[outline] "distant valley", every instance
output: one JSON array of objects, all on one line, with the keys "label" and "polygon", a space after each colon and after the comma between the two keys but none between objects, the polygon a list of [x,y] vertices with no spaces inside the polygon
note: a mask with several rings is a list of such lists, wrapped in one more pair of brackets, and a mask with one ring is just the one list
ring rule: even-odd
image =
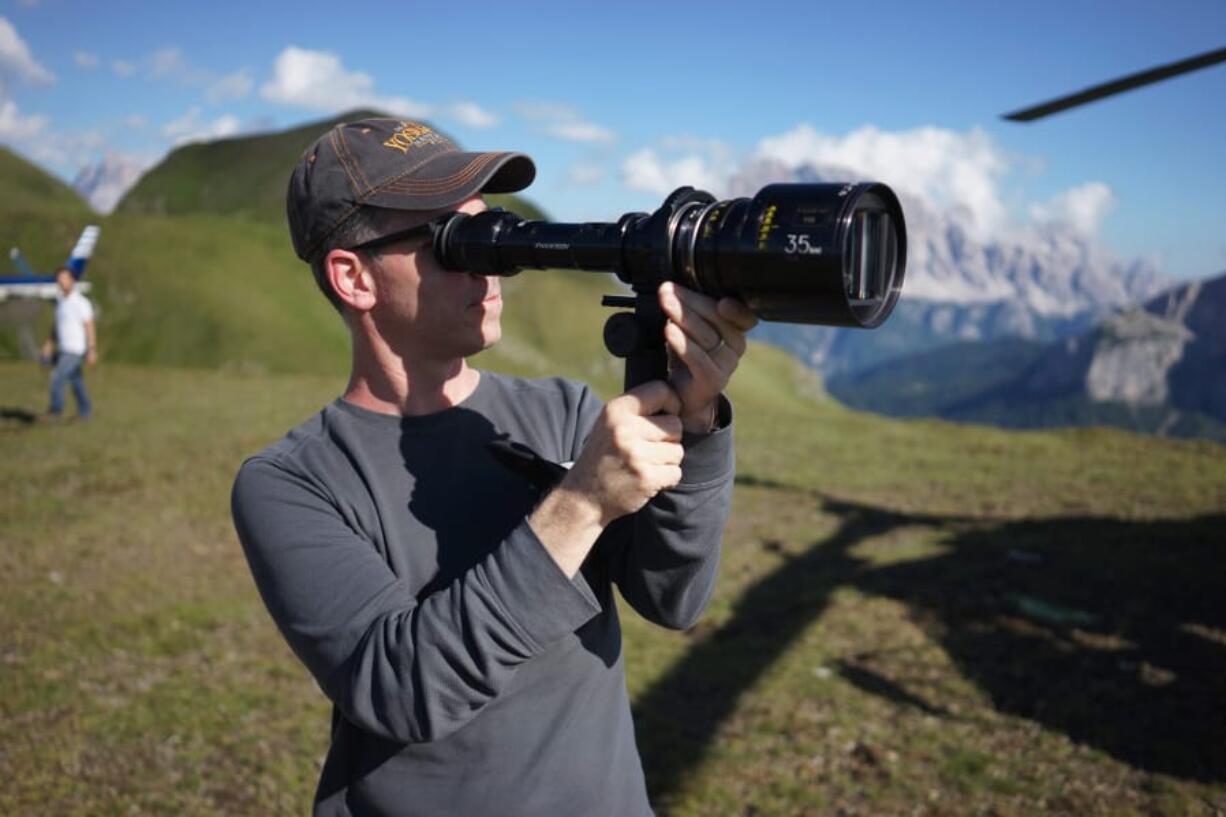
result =
[{"label": "distant valley", "polygon": [[1063,425],[1108,425],[1173,436],[1204,437],[1226,442],[1226,279],[1224,275],[1175,287],[1137,307],[1120,310],[1082,333],[1046,344],[1017,338],[953,344],[828,378],[827,387],[834,396],[851,406],[897,416],[933,416],[1021,428],[1036,428]]}]

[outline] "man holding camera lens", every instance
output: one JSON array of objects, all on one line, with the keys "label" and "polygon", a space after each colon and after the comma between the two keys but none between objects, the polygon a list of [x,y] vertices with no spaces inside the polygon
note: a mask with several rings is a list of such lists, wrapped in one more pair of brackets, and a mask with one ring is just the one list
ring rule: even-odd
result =
[{"label": "man holding camera lens", "polygon": [[[713,587],[733,480],[731,409],[722,392],[745,349],[745,334],[757,320],[744,305],[664,284],[658,298],[669,321],[665,337],[677,363],[669,382],[648,382],[602,405],[584,385],[560,379],[525,380],[472,369],[465,359],[500,340],[500,278],[443,270],[432,253],[428,223],[443,212],[484,210],[481,194],[523,190],[535,176],[532,160],[517,153],[465,153],[425,125],[373,118],[335,127],[309,148],[292,172],[287,203],[293,245],[349,328],[353,348],[351,376],[344,394],[278,442],[243,463],[232,494],[235,523],[260,593],[283,635],[334,704],[331,744],[315,798],[316,815],[650,815],[627,696],[614,584],[633,609],[660,625],[685,629],[702,613]],[[498,463],[489,446],[500,441],[570,467],[554,486],[535,484]]]}]

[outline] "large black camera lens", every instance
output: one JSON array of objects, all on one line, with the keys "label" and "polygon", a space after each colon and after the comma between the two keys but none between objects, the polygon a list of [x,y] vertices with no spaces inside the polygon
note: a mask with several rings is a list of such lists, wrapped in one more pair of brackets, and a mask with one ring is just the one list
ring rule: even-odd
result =
[{"label": "large black camera lens", "polygon": [[901,208],[894,194],[884,184],[861,184],[778,184],[765,187],[753,198],[721,201],[690,208],[682,215],[676,249],[681,283],[712,295],[739,296],[762,320],[875,328],[891,313],[902,285],[905,263],[905,228]]},{"label": "large black camera lens", "polygon": [[670,280],[715,297],[730,295],[743,300],[762,320],[875,328],[888,317],[898,298],[904,277],[906,248],[905,221],[896,195],[882,183],[853,184],[775,184],[762,188],[755,197],[718,201],[706,193],[688,188],[677,189],[654,214],[629,213],[615,223],[565,224],[523,221],[510,212],[489,211],[471,216],[457,213],[442,218],[435,233],[434,249],[444,268],[484,274],[511,275],[523,268],[564,268],[614,272],[639,292]]}]

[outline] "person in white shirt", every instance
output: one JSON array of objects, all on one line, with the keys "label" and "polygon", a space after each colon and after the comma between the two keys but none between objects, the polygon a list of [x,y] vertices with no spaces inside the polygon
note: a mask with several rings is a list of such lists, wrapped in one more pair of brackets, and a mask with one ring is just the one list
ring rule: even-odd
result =
[{"label": "person in white shirt", "polygon": [[97,360],[94,312],[92,304],[76,287],[76,280],[69,268],[62,268],[56,272],[56,281],[60,291],[56,298],[55,313],[51,336],[44,345],[43,352],[44,358],[50,358],[56,352],[54,368],[51,379],[49,417],[56,420],[62,414],[64,406],[64,385],[70,382],[77,404],[77,419],[86,420],[93,410],[83,380],[83,363],[95,364]]}]

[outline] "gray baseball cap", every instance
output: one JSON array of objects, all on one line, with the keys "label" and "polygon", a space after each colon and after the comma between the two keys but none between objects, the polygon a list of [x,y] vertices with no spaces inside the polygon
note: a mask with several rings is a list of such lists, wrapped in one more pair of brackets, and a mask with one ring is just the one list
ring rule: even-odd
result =
[{"label": "gray baseball cap", "polygon": [[290,178],[287,194],[287,215],[295,253],[304,261],[331,248],[329,241],[362,206],[402,210],[425,211],[445,209],[481,192],[506,193],[524,189],[535,179],[535,164],[526,154],[511,152],[462,152],[452,141],[426,125],[400,119],[374,118],[339,124],[320,137],[299,159]]}]

